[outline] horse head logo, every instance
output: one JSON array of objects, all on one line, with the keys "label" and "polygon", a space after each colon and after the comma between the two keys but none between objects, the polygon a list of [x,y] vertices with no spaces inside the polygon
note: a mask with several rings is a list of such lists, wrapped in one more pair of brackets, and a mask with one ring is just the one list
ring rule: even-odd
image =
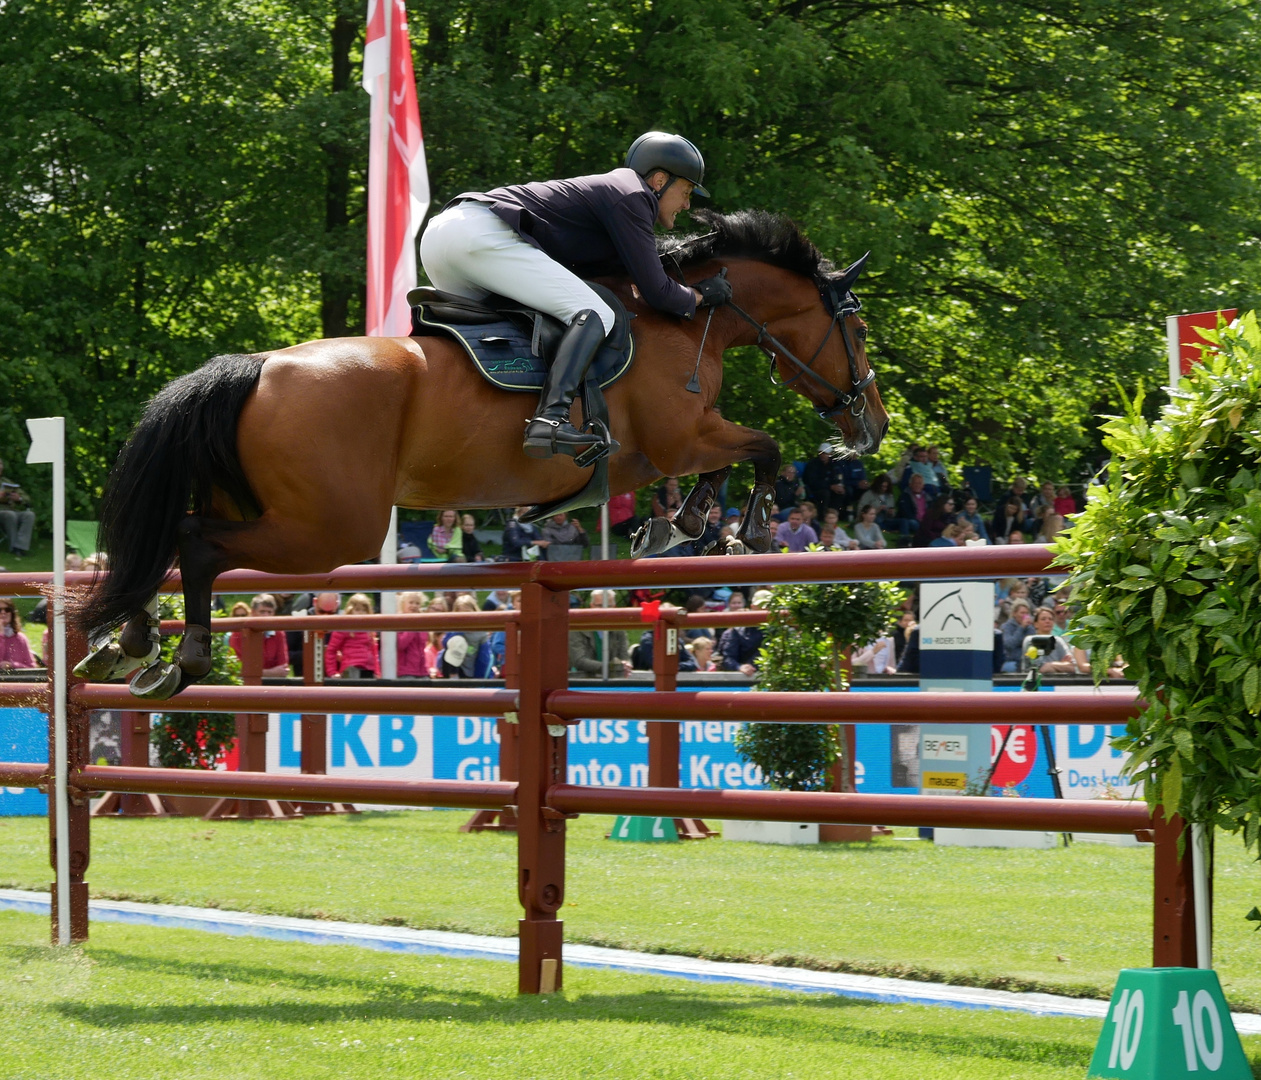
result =
[{"label": "horse head logo", "polygon": [[[935,633],[941,633],[949,628],[952,620],[965,629],[971,628],[972,620],[963,602],[962,589],[957,588],[938,599],[925,613],[922,620],[923,624]],[[936,620],[930,625],[929,620],[936,612]]]}]

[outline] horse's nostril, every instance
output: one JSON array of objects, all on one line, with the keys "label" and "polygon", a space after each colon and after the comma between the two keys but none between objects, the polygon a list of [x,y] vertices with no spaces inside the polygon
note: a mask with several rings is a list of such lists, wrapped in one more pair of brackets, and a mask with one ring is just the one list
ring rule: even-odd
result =
[{"label": "horse's nostril", "polygon": [[880,432],[880,437],[882,441],[887,434],[890,426],[888,419],[886,420],[883,425]]}]

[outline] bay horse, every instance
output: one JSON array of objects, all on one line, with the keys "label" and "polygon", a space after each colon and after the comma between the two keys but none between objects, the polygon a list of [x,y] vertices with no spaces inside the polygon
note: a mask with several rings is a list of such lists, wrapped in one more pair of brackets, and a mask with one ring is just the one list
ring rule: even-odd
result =
[{"label": "bay horse", "polygon": [[[78,607],[76,620],[97,646],[76,671],[94,681],[133,673],[132,693],[161,701],[208,673],[212,585],[218,574],[237,567],[275,573],[320,573],[378,556],[393,508],[489,508],[549,503],[578,491],[589,474],[565,456],[536,460],[521,453],[521,433],[534,405],[534,395],[499,391],[475,371],[457,343],[440,337],[322,339],[259,355],[223,355],[167,385],[151,400],[112,469],[101,503],[101,543],[110,571],[95,581]],[[772,541],[770,511],[781,452],[770,435],[725,420],[714,408],[722,382],[724,349],[757,344],[770,355],[771,374],[801,393],[837,428],[849,454],[875,451],[889,425],[864,348],[867,332],[852,291],[864,260],[839,273],[788,219],[757,210],[731,214],[695,213],[708,232],[682,241],[664,254],[667,271],[692,282],[727,269],[734,302],[686,321],[648,308],[628,279],[602,279],[633,313],[638,356],[629,372],[606,390],[611,429],[621,448],[609,461],[610,493],[631,492],[664,476],[699,474],[698,482],[671,523],[659,522],[637,539],[636,555],[650,554],[700,534],[718,490],[735,462],[752,462],[756,479],[736,535],[736,550],[767,551]],[[177,559],[182,575],[187,620],[174,665],[157,661],[156,592]],[[101,642],[119,623],[126,623],[117,642]],[[699,394],[684,388],[696,366]]]}]

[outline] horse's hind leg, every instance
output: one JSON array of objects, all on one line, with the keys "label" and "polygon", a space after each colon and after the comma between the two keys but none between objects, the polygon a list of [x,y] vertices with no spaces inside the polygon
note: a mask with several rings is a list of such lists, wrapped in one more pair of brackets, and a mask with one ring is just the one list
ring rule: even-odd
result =
[{"label": "horse's hind leg", "polygon": [[248,523],[212,522],[191,514],[180,523],[178,539],[179,560],[185,603],[185,629],[173,663],[155,663],[134,679],[130,687],[134,695],[150,699],[167,699],[208,674],[212,664],[210,623],[213,581],[230,563],[221,545],[205,535],[226,529],[248,527]]},{"label": "horse's hind leg", "polygon": [[144,608],[125,623],[117,641],[112,641],[110,629],[96,635],[91,642],[93,649],[74,669],[78,677],[97,682],[126,676],[157,661],[160,651],[158,599],[155,594]]}]

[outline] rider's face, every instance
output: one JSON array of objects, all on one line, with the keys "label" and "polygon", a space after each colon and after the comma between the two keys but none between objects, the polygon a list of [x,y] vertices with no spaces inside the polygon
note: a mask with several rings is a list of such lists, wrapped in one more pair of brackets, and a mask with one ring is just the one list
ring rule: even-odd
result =
[{"label": "rider's face", "polygon": [[675,219],[680,211],[690,208],[690,199],[694,185],[689,181],[680,177],[666,187],[658,203],[657,223],[667,230],[674,227]]}]

